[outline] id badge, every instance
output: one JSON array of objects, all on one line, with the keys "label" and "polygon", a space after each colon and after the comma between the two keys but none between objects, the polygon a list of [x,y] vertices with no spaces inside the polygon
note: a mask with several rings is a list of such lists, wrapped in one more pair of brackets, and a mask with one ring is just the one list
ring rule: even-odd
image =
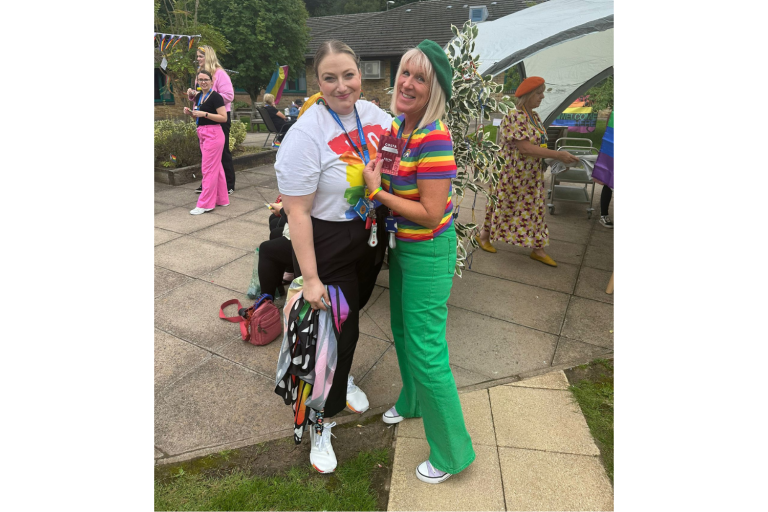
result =
[{"label": "id badge", "polygon": [[386,231],[390,233],[396,233],[397,231],[397,223],[395,218],[391,217],[387,217],[385,220]]},{"label": "id badge", "polygon": [[380,138],[377,157],[383,161],[382,169],[381,170],[382,174],[397,175],[401,158],[401,154],[406,142],[390,135],[385,135]]},{"label": "id badge", "polygon": [[353,209],[361,218],[364,222],[368,217],[368,213],[370,209],[368,203],[365,199],[361,197]]}]

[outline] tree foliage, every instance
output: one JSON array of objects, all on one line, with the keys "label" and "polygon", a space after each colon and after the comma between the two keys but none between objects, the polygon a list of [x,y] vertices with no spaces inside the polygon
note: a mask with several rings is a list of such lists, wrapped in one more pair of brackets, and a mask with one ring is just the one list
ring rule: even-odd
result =
[{"label": "tree foliage", "polygon": [[490,133],[479,129],[470,134],[470,125],[476,119],[479,126],[491,120],[491,114],[497,112],[506,114],[512,106],[507,95],[499,102],[491,96],[501,91],[504,85],[493,82],[491,75],[480,76],[478,72],[479,56],[473,56],[475,39],[478,34],[478,26],[467,20],[461,30],[452,25],[451,30],[456,37],[448,49],[448,55],[453,71],[453,95],[447,106],[446,123],[451,133],[458,175],[452,182],[455,195],[453,216],[458,240],[456,274],[461,276],[467,254],[467,246],[478,247],[474,237],[478,227],[474,222],[464,224],[457,219],[466,190],[483,194],[491,205],[495,205],[498,198],[484,188],[483,184],[491,182],[491,189],[496,188],[503,163],[498,145],[490,139]]},{"label": "tree foliage", "polygon": [[225,67],[238,72],[232,76],[233,84],[247,91],[253,102],[268,83],[278,64],[289,66],[289,76],[305,67],[305,55],[310,37],[306,21],[308,15],[303,0],[282,0],[278,1],[256,0],[203,0],[200,6],[200,19],[219,28],[231,44],[232,50],[226,61]]},{"label": "tree foliage", "polygon": [[586,94],[588,95],[594,112],[597,112],[608,109],[613,110],[613,101],[614,83],[613,76],[610,76],[588,90]]},{"label": "tree foliage", "polygon": [[[193,82],[193,78],[197,69],[197,63],[195,59],[197,45],[209,45],[220,55],[226,54],[229,46],[224,36],[215,28],[209,25],[196,22],[195,0],[154,0],[154,18],[155,32],[183,35],[201,35],[201,39],[196,39],[191,49],[186,38],[166,48],[161,53],[157,41],[155,43],[154,60],[155,67],[159,68],[166,79],[166,85],[163,92],[170,88],[175,92],[176,105],[180,108],[188,101],[184,92]],[[168,65],[164,69],[160,66],[164,57]]]}]

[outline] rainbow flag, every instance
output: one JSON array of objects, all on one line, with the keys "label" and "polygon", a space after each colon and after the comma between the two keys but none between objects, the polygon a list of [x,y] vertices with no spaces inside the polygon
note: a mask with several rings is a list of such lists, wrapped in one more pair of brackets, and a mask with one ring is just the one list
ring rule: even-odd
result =
[{"label": "rainbow flag", "polygon": [[270,81],[265,90],[265,93],[273,94],[275,97],[275,104],[279,103],[285,84],[288,75],[289,65],[281,66],[278,63],[278,68],[273,74]]},{"label": "rainbow flag", "polygon": [[614,168],[614,119],[613,112],[611,112],[603,139],[602,140],[600,151],[593,170],[592,176],[612,189],[614,188],[613,172]]},{"label": "rainbow flag", "polygon": [[597,112],[593,112],[592,108],[589,104],[587,97],[582,97],[573,102],[569,107],[564,110],[562,114],[555,119],[551,126],[567,126],[569,132],[585,133],[594,131],[596,127],[597,117]]}]

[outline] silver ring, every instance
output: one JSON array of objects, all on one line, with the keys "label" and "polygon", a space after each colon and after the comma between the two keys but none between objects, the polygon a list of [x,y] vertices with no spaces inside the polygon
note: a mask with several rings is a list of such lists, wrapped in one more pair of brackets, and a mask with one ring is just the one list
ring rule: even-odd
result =
[{"label": "silver ring", "polygon": [[321,297],[321,302],[325,307],[329,307],[329,305],[325,302],[324,297]]}]

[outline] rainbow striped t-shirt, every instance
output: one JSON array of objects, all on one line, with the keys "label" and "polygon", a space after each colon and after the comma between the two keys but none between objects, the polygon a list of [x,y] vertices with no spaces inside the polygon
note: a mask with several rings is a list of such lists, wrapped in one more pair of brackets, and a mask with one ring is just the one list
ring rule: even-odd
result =
[{"label": "rainbow striped t-shirt", "polygon": [[[438,120],[415,131],[401,160],[397,176],[382,174],[382,188],[389,193],[414,201],[419,201],[420,197],[417,185],[417,179],[451,179],[456,177],[457,170],[454,158],[451,135],[444,123]],[[410,242],[431,240],[453,226],[452,186],[450,185],[444,215],[439,225],[433,230],[408,220],[394,212],[398,228],[395,238],[399,241]],[[396,136],[400,126],[404,121],[404,114],[393,119],[391,133]],[[402,138],[407,141],[409,134],[403,134]]]}]

